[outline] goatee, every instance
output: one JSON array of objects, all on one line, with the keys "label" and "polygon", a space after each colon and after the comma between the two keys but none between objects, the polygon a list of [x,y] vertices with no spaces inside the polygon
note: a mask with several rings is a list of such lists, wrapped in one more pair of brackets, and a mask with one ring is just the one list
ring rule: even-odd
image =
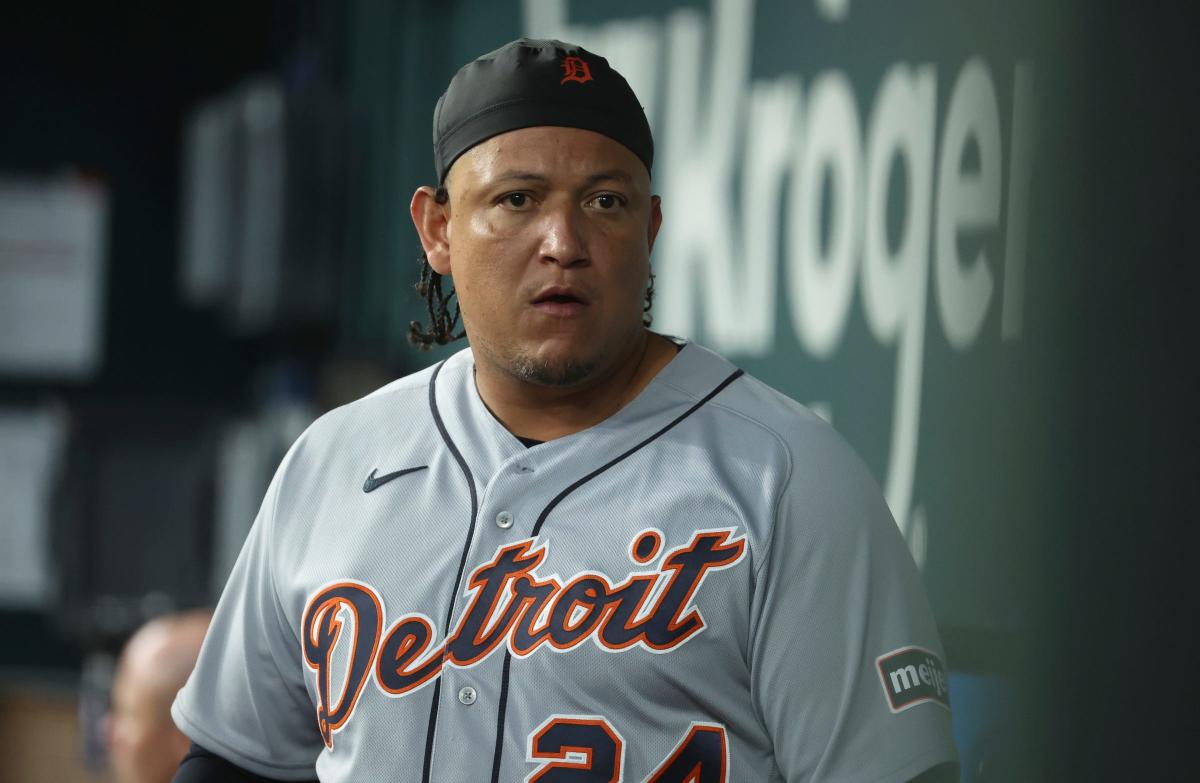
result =
[{"label": "goatee", "polygon": [[538,385],[560,387],[567,387],[576,385],[590,377],[595,369],[595,362],[581,362],[573,360],[551,361],[525,356],[517,356],[511,367],[512,373],[521,380]]}]

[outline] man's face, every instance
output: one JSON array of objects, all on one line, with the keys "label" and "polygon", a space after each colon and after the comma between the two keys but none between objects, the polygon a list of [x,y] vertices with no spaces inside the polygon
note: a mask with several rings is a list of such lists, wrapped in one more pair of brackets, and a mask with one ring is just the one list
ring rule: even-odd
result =
[{"label": "man's face", "polygon": [[471,149],[455,162],[445,182],[450,196],[443,251],[428,254],[435,271],[452,275],[468,337],[477,358],[521,380],[542,385],[574,386],[602,376],[627,358],[641,331],[650,252],[661,218],[657,197],[651,197],[649,175],[641,161],[625,146],[601,134],[573,128],[535,127],[504,133]]}]

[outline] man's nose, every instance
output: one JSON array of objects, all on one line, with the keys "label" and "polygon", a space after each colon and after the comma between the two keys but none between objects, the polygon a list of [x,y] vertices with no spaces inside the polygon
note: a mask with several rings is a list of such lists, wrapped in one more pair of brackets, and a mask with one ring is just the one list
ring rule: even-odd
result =
[{"label": "man's nose", "polygon": [[555,205],[544,211],[543,216],[541,256],[542,260],[565,268],[582,265],[588,262],[585,218],[579,205],[565,203]]}]

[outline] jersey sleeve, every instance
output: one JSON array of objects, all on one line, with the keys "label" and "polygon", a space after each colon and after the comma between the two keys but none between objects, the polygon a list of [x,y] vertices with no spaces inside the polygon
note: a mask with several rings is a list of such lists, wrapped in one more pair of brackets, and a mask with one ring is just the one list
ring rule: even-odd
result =
[{"label": "jersey sleeve", "polygon": [[252,773],[279,780],[309,780],[315,777],[314,766],[323,745],[317,726],[314,708],[305,687],[300,641],[281,606],[272,567],[272,538],[278,532],[277,508],[282,478],[289,461],[286,457],[270,486],[219,601],[193,673],[172,706],[172,716],[183,733],[197,743]]},{"label": "jersey sleeve", "polygon": [[757,566],[750,641],[752,700],[772,739],[778,768],[786,781],[856,781],[862,783],[901,783],[936,765],[957,760],[952,737],[944,656],[919,574],[874,479],[838,435],[822,424],[806,434],[803,450],[794,449],[788,481],[778,501],[773,533]]}]

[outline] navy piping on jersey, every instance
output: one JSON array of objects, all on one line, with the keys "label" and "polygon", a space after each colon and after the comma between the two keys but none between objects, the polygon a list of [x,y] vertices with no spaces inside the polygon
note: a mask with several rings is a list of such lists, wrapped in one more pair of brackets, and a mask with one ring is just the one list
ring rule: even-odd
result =
[{"label": "navy piping on jersey", "polygon": [[[544,508],[532,530],[532,537],[537,537],[541,528],[551,512],[559,503],[578,488],[628,457],[673,428],[712,399],[731,383],[744,373],[739,368],[686,411],[658,431],[604,465],[575,482],[562,491]],[[510,666],[512,657],[511,650],[506,647],[499,700],[496,741],[491,779],[492,783],[498,783],[503,746],[503,736],[509,680]]]},{"label": "navy piping on jersey", "polygon": [[[436,380],[445,363],[444,359],[433,371],[429,384],[429,403],[433,419],[443,440],[463,472],[470,491],[471,507],[471,518],[464,547],[451,594],[445,622],[443,638],[449,635],[456,597],[463,574],[476,523],[478,498],[472,474],[464,458],[453,442],[440,415],[436,399]],[[430,779],[432,753],[439,705],[441,676],[434,683],[423,766],[422,779],[423,783],[429,783]]]}]

